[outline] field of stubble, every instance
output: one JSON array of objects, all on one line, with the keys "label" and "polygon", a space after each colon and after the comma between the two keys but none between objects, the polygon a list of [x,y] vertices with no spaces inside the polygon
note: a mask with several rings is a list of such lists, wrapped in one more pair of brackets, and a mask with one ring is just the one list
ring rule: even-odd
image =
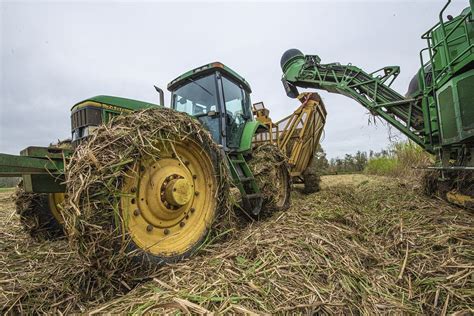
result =
[{"label": "field of stubble", "polygon": [[323,176],[322,192],[304,196],[297,188],[292,194],[292,207],[263,221],[255,222],[218,234],[197,254],[183,262],[162,267],[158,272],[141,280],[112,280],[106,271],[95,271],[86,266],[78,255],[70,250],[66,240],[39,242],[33,240],[22,230],[11,198],[13,191],[0,191],[0,306],[2,313],[71,312],[94,313],[233,313],[254,314],[273,313],[372,314],[376,313],[447,314],[467,315],[474,312],[474,243],[473,214],[436,199],[424,197],[416,185],[388,178],[358,175]]}]

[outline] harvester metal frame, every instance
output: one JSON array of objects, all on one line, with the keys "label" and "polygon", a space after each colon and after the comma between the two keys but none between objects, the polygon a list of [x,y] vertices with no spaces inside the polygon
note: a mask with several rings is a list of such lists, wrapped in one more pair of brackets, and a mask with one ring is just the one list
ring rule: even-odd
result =
[{"label": "harvester metal frame", "polygon": [[269,116],[269,111],[262,102],[253,105],[254,109],[253,112],[257,120],[268,127],[268,131],[255,134],[253,142],[256,146],[264,143],[272,143],[279,147],[288,158],[288,163],[290,167],[290,174],[293,178],[293,182],[303,183],[302,176],[312,163],[317,146],[320,141],[326,120],[327,113],[323,102],[318,93],[303,93],[298,96],[301,104],[293,113],[282,119],[274,123]]}]

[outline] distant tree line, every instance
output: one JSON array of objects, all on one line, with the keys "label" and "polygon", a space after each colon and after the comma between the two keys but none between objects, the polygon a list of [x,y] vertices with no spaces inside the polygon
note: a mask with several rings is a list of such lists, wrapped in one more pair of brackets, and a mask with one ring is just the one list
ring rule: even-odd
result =
[{"label": "distant tree line", "polygon": [[367,153],[366,151],[358,151],[354,154],[345,154],[344,158],[338,157],[328,159],[324,150],[320,145],[315,153],[316,165],[317,168],[321,174],[330,174],[353,173],[363,172],[367,165],[370,159],[385,157],[393,157],[395,153],[393,149],[385,149],[378,152],[371,150]]}]

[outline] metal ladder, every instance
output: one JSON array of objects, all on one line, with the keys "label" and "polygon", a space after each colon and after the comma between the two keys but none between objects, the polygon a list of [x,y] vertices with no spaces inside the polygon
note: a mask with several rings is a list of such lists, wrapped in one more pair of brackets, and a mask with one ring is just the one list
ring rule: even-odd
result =
[{"label": "metal ladder", "polygon": [[258,215],[262,207],[263,197],[250,169],[242,153],[229,153],[227,156],[234,184],[240,190],[242,201],[242,206],[244,210],[249,212],[254,215]]}]

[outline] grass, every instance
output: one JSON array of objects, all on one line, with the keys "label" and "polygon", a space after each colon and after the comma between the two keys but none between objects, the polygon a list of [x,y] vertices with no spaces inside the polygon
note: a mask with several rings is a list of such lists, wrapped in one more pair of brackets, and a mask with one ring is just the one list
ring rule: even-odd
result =
[{"label": "grass", "polygon": [[369,160],[364,172],[368,174],[381,175],[395,175],[399,168],[399,161],[394,157],[380,157]]},{"label": "grass", "polygon": [[410,141],[405,142],[394,143],[389,151],[392,154],[386,156],[371,158],[368,162],[366,168],[364,169],[364,173],[368,174],[397,177],[406,177],[410,178],[417,177],[421,174],[418,168],[430,165],[433,161],[433,157],[428,154],[419,146]]},{"label": "grass", "polygon": [[10,192],[15,190],[15,188],[13,187],[9,188],[11,187],[7,188],[0,188],[0,192]]}]

